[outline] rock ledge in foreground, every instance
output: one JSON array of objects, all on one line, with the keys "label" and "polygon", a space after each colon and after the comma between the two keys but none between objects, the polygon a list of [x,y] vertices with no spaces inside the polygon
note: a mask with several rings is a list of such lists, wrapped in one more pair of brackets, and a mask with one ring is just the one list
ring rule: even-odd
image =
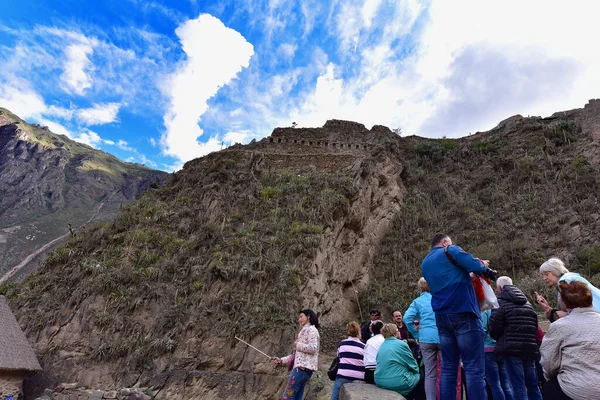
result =
[{"label": "rock ledge in foreground", "polygon": [[382,400],[407,400],[403,396],[398,393],[392,391],[379,388],[377,386],[360,382],[353,382],[342,385],[339,400],[369,400],[373,399]]}]

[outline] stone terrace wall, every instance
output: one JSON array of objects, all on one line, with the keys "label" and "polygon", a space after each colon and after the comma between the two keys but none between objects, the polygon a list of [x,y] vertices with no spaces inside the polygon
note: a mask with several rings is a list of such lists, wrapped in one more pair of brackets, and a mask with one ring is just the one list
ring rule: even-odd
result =
[{"label": "stone terrace wall", "polygon": [[268,170],[269,168],[299,171],[308,170],[315,168],[320,171],[329,172],[336,172],[350,165],[357,160],[357,156],[346,154],[273,154],[265,153],[263,157],[262,167]]},{"label": "stone terrace wall", "polygon": [[330,141],[325,139],[310,139],[302,137],[292,138],[271,137],[273,136],[261,140],[260,147],[265,150],[282,153],[309,153],[346,154],[351,154],[362,155],[371,150],[374,146],[363,143],[357,143],[343,142],[334,140]]},{"label": "stone terrace wall", "polygon": [[21,392],[22,385],[23,381],[24,372],[0,371],[0,399],[4,396],[13,394],[15,395]]},{"label": "stone terrace wall", "polygon": [[376,125],[370,130],[366,129],[364,125],[355,122],[335,120],[330,120],[321,128],[276,128],[270,136],[248,147],[275,152],[302,153],[306,152],[315,153],[330,153],[363,154],[367,153],[391,140],[397,140],[397,136],[387,127]]}]

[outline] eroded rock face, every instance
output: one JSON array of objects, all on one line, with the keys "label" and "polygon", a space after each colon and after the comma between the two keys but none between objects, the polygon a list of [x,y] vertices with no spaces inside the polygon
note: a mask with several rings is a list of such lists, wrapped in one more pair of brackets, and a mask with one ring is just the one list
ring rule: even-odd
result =
[{"label": "eroded rock face", "polygon": [[350,216],[344,223],[337,226],[325,240],[315,258],[311,273],[312,277],[308,282],[304,291],[306,303],[311,304],[317,299],[314,307],[322,312],[323,322],[332,324],[339,323],[341,315],[351,315],[357,310],[355,288],[367,285],[369,281],[369,267],[373,262],[374,250],[378,246],[400,206],[406,190],[401,181],[402,166],[388,154],[382,154],[378,157],[373,158],[367,172],[364,165],[356,165],[354,171],[359,193],[351,208]]}]

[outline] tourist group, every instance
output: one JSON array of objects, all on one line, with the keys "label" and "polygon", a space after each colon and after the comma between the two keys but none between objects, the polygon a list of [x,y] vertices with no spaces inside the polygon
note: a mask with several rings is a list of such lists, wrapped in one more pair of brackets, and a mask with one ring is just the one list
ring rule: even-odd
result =
[{"label": "tourist group", "polygon": [[[540,266],[541,279],[557,288],[557,307],[553,309],[543,296],[535,293],[537,302],[545,311],[550,324],[545,334],[540,327],[537,313],[524,294],[508,276],[496,277],[497,272],[489,268],[489,261],[479,259],[455,245],[447,234],[436,234],[432,240],[432,250],[422,261],[422,276],[417,283],[420,293],[403,315],[399,310],[392,313],[393,323],[384,323],[379,309],[371,310],[369,319],[360,326],[355,320],[346,325],[347,338],[339,343],[337,357],[328,372],[335,381],[330,400],[338,400],[343,384],[360,381],[400,393],[407,399],[446,400],[506,400],[600,400],[600,291],[579,274],[570,272],[559,258],[551,258]],[[302,400],[306,384],[318,367],[320,341],[318,317],[311,309],[304,309],[299,314],[300,331],[290,355],[272,360],[274,364],[288,366],[291,372],[281,400]]]}]

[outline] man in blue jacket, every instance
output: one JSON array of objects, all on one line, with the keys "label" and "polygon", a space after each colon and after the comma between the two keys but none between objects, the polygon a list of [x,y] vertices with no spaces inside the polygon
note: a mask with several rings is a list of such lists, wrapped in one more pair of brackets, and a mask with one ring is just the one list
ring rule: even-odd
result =
[{"label": "man in blue jacket", "polygon": [[479,306],[469,273],[481,274],[493,278],[496,272],[488,268],[489,261],[476,258],[454,245],[448,235],[439,233],[432,238],[432,250],[422,262],[422,274],[429,286],[432,297],[431,303],[435,316],[439,334],[442,359],[440,386],[441,400],[454,400],[456,396],[456,387],[459,362],[462,359],[466,377],[467,395],[470,400],[483,400],[487,398],[484,379],[484,337]]}]

